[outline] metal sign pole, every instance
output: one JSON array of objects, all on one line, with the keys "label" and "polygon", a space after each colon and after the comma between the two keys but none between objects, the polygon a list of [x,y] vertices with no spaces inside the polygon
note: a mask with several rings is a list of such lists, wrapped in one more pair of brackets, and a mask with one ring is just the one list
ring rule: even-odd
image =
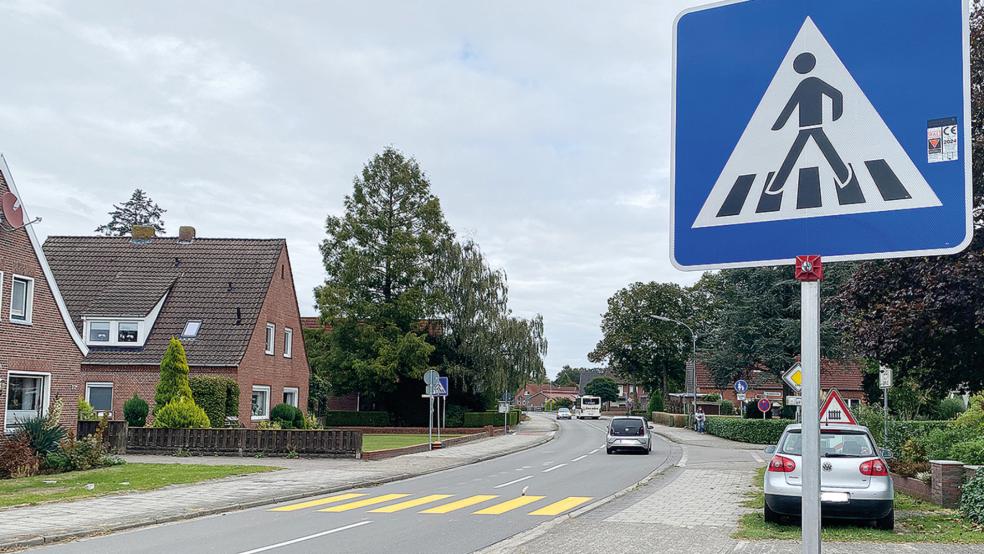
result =
[{"label": "metal sign pole", "polygon": [[438,423],[437,427],[438,431],[438,442],[441,442],[441,428],[442,424],[441,411],[442,397],[438,397],[438,405],[437,407],[438,411],[437,415],[438,415],[437,419]]},{"label": "metal sign pole", "polygon": [[888,440],[888,422],[889,418],[888,403],[889,388],[883,388],[883,441],[882,448],[887,448]]},{"label": "metal sign pole", "polygon": [[802,524],[802,553],[807,554],[821,554],[820,487],[820,452],[819,397],[820,393],[819,350],[819,312],[820,282],[815,280],[801,282],[801,361],[803,369],[802,448],[803,455],[801,520]]},{"label": "metal sign pole", "polygon": [[433,449],[433,422],[434,402],[434,398],[433,394],[428,394],[429,406],[429,442],[428,440],[429,449]]}]

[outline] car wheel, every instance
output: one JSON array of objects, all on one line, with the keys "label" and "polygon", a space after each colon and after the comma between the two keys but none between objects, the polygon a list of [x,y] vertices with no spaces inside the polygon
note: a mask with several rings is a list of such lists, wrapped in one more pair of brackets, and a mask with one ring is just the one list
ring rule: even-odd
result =
[{"label": "car wheel", "polygon": [[894,508],[884,517],[876,520],[876,527],[877,529],[890,531],[894,530]]},{"label": "car wheel", "polygon": [[613,453],[613,449],[609,448],[606,448],[606,453],[610,455],[611,454]]},{"label": "car wheel", "polygon": [[770,523],[778,523],[780,520],[780,515],[772,510],[766,502],[764,509],[764,518],[765,522]]}]

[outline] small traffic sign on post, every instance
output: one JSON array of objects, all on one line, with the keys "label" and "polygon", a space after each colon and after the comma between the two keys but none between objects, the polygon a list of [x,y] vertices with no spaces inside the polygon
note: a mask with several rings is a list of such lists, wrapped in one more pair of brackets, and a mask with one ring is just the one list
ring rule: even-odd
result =
[{"label": "small traffic sign on post", "polygon": [[832,389],[828,394],[819,412],[819,416],[821,423],[829,424],[834,423],[857,424],[856,420],[846,403],[836,389]]},{"label": "small traffic sign on post", "polygon": [[747,381],[743,380],[736,380],[734,387],[736,393],[741,394],[746,393],[749,387]]},{"label": "small traffic sign on post", "polygon": [[763,419],[765,416],[765,414],[772,410],[772,403],[769,399],[763,398],[758,401],[757,406],[759,411],[763,413]]},{"label": "small traffic sign on post", "polygon": [[797,393],[802,390],[802,381],[803,375],[801,363],[796,363],[782,375],[783,381],[793,389]]}]

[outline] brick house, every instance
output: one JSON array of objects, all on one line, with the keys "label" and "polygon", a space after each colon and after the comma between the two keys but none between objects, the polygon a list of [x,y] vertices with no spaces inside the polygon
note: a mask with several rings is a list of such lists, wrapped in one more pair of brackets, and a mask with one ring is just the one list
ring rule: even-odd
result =
[{"label": "brick house", "polygon": [[88,349],[71,321],[68,310],[59,290],[32,225],[22,225],[30,221],[5,161],[0,157],[0,194],[7,206],[8,217],[0,217],[0,346],[0,400],[4,409],[0,411],[0,428],[5,432],[15,431],[18,420],[46,413],[54,400],[60,398],[64,403],[60,423],[67,429],[75,429],[77,417],[77,399],[80,393],[80,364]]},{"label": "brick house", "polygon": [[529,410],[543,410],[547,401],[562,399],[567,399],[573,401],[578,395],[578,387],[560,387],[547,383],[545,384],[528,384],[517,391],[514,397],[514,405],[521,408]]},{"label": "brick house", "polygon": [[[821,389],[825,392],[832,388],[836,388],[850,407],[858,406],[866,400],[863,385],[863,370],[860,361],[822,358],[821,363]],[[753,370],[745,373],[744,379],[749,383],[749,388],[745,399],[767,398],[784,403],[784,390],[781,378],[768,371],[760,370]],[[733,380],[722,387],[715,383],[713,376],[709,369],[702,361],[698,361],[697,368],[698,390],[699,394],[710,394],[715,393],[737,405],[737,398]]]},{"label": "brick house", "polygon": [[586,369],[580,373],[579,384],[579,390],[581,394],[585,394],[585,387],[592,381],[599,378],[607,378],[612,380],[616,383],[619,393],[619,400],[610,403],[610,407],[626,407],[630,399],[635,407],[640,407],[644,408],[648,405],[649,395],[644,386],[628,379],[616,372],[608,368]]},{"label": "brick house", "polygon": [[84,395],[97,411],[111,411],[116,418],[122,418],[123,404],[136,393],[151,404],[159,377],[159,364],[171,337],[180,339],[186,351],[191,375],[217,375],[235,379],[240,386],[239,421],[248,427],[268,418],[272,407],[282,402],[306,409],[309,373],[297,301],[286,243],[283,239],[223,239],[197,238],[192,227],[181,227],[180,237],[155,237],[152,233],[142,239],[127,237],[49,237],[43,247],[62,291],[75,328],[90,349],[81,366]]}]

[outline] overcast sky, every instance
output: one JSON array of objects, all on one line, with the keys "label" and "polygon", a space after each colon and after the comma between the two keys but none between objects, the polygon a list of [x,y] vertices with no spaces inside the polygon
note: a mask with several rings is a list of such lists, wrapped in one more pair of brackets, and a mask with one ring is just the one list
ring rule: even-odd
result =
[{"label": "overcast sky", "polygon": [[447,217],[459,234],[476,239],[494,263],[508,272],[512,309],[521,316],[543,313],[549,341],[548,372],[554,375],[563,364],[588,365],[586,356],[598,340],[607,297],[630,282],[652,280],[691,283],[700,275],[675,271],[668,259],[668,213],[672,22],[680,9],[702,3],[695,0],[653,0],[606,2],[540,1],[190,2],[0,2],[0,31],[4,48],[0,104],[0,146],[32,216],[43,216],[38,234],[89,234],[108,219],[107,212],[141,186],[165,209],[168,233],[192,224],[203,237],[286,237],[303,315],[315,315],[312,288],[325,279],[318,248],[326,214],[339,214],[354,177],[368,158],[389,144],[416,158],[428,174]]}]

